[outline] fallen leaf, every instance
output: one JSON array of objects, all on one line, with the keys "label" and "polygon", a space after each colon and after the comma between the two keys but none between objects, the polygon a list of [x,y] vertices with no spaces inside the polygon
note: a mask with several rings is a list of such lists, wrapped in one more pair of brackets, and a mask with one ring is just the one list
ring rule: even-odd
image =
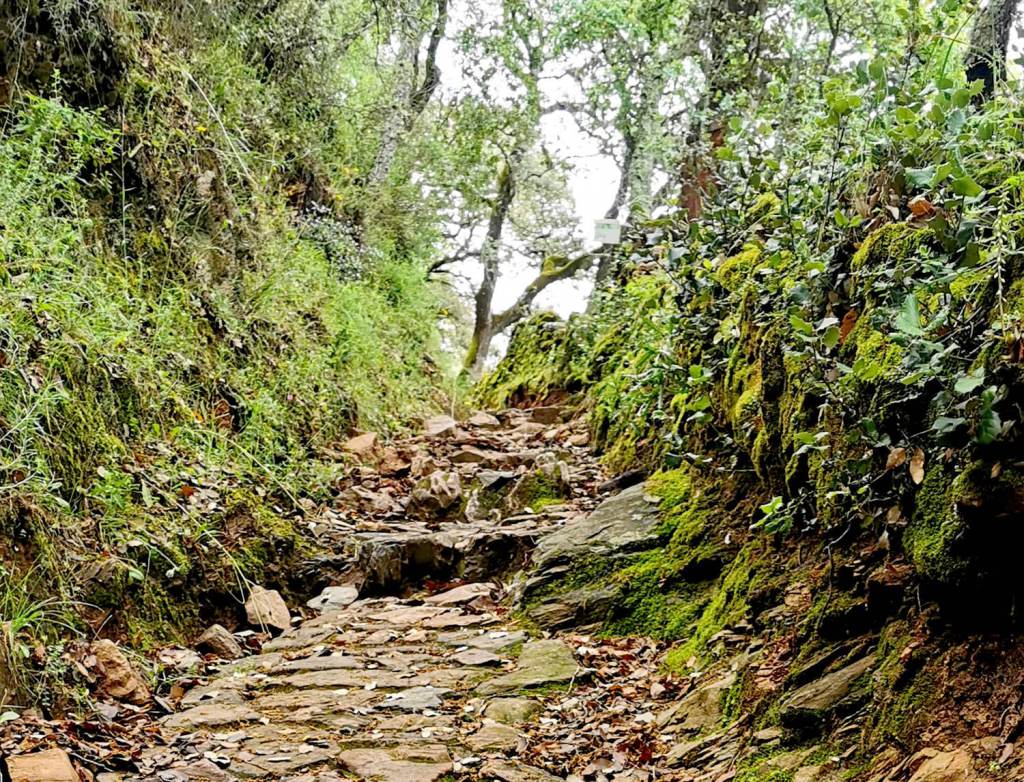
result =
[{"label": "fallen leaf", "polygon": [[888,456],[886,464],[886,471],[890,471],[896,469],[904,464],[907,459],[906,449],[902,447],[892,448]]},{"label": "fallen leaf", "polygon": [[927,217],[933,215],[936,210],[934,205],[922,194],[910,200],[908,207],[915,217]]},{"label": "fallen leaf", "polygon": [[925,474],[924,470],[925,462],[925,454],[923,450],[919,448],[914,451],[910,461],[910,474],[912,479],[915,484],[919,485],[923,482]]}]

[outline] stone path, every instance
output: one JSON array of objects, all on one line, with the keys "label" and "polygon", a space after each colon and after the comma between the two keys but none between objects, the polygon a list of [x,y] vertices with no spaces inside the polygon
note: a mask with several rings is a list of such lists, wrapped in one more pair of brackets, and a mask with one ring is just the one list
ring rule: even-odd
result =
[{"label": "stone path", "polygon": [[[567,641],[532,636],[512,621],[500,584],[478,579],[511,577],[528,563],[539,537],[586,513],[598,503],[600,472],[587,450],[580,426],[559,422],[560,409],[544,408],[530,413],[509,410],[501,421],[483,413],[459,424],[443,416],[427,422],[424,435],[384,449],[366,434],[345,446],[373,466],[353,471],[334,506],[323,510],[312,530],[334,555],[313,565],[316,578],[330,571],[335,585],[308,604],[322,614],[302,621],[266,643],[259,655],[222,664],[204,684],[189,691],[163,725],[171,744],[142,755],[139,774],[100,774],[97,782],[264,779],[309,782],[355,779],[406,782],[482,779],[529,782],[562,779],[519,759],[526,742],[522,729],[545,710],[544,695],[556,690],[566,693],[588,676]],[[421,585],[456,578],[468,583],[433,594],[424,593]],[[543,503],[533,502],[538,485],[544,490]],[[359,594],[382,596],[352,600]]]},{"label": "stone path", "polygon": [[166,719],[164,727],[178,734],[172,745],[143,757],[144,775],[103,775],[100,780],[207,780],[262,779],[319,782],[356,778],[417,782],[432,782],[453,774],[500,780],[541,780],[558,778],[516,760],[521,725],[543,708],[530,689],[568,685],[580,674],[572,649],[559,639],[534,640],[504,620],[491,599],[492,589],[479,587],[454,589],[423,602],[388,598],[364,600],[307,621],[267,643],[261,654],[226,666],[207,685],[191,690],[182,702],[184,710]]}]

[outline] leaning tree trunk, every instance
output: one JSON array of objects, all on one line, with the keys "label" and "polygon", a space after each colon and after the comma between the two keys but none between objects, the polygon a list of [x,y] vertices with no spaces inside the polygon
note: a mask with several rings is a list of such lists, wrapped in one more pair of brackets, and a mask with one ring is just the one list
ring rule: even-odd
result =
[{"label": "leaning tree trunk", "polygon": [[475,317],[472,337],[464,365],[465,371],[475,378],[481,375],[495,331],[492,309],[494,294],[498,277],[501,241],[505,223],[515,196],[515,169],[525,153],[521,148],[515,150],[499,172],[497,192],[489,220],[487,233],[480,253],[483,269],[483,279],[475,295]]},{"label": "leaning tree trunk", "polygon": [[981,10],[975,20],[970,39],[970,46],[965,61],[965,69],[968,82],[979,81],[983,82],[983,88],[978,97],[979,102],[988,100],[994,93],[996,83],[1005,77],[1010,34],[1016,14],[1019,0],[989,0],[987,6]]}]

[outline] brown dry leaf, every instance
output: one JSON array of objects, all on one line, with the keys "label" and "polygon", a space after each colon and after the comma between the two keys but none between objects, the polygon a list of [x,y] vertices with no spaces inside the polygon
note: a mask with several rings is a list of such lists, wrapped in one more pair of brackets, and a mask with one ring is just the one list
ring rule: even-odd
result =
[{"label": "brown dry leaf", "polygon": [[912,479],[915,484],[920,485],[924,479],[925,454],[923,449],[917,448],[914,452],[910,460],[910,474]]},{"label": "brown dry leaf", "polygon": [[841,323],[840,330],[840,343],[844,344],[846,339],[856,324],[859,316],[857,309],[850,309],[845,315]]},{"label": "brown dry leaf", "polygon": [[886,471],[890,471],[898,468],[906,462],[907,458],[906,448],[901,447],[896,447],[891,450],[888,456],[886,464]]},{"label": "brown dry leaf", "polygon": [[934,214],[936,210],[934,205],[922,194],[910,200],[908,207],[915,217],[928,217]]}]

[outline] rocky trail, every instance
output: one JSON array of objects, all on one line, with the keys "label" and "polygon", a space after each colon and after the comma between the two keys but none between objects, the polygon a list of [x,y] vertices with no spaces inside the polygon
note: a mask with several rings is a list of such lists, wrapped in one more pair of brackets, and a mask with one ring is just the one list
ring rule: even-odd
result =
[{"label": "rocky trail", "polygon": [[[724,704],[741,668],[755,666],[757,686],[776,687],[784,673],[749,625],[738,624],[716,639],[733,653],[712,671],[669,676],[662,665],[666,646],[648,639],[600,639],[588,620],[609,596],[593,590],[544,597],[520,611],[524,593],[543,594],[545,579],[574,570],[584,553],[613,556],[650,538],[659,523],[655,504],[634,474],[607,481],[587,448],[585,431],[555,407],[493,416],[481,413],[460,424],[446,417],[428,420],[423,436],[385,447],[372,434],[353,439],[344,448],[359,460],[331,507],[319,509],[308,526],[324,554],[305,564],[301,576],[318,591],[305,606],[288,606],[277,592],[254,587],[246,607],[250,629],[234,633],[215,625],[191,649],[166,649],[156,656],[165,667],[165,687],[154,696],[115,645],[95,644],[87,664],[98,683],[99,714],[91,721],[54,723],[25,719],[8,728],[3,742],[11,782],[79,782],[282,780],[290,782],[484,780],[527,782],[550,780],[730,782],[744,759],[782,745],[782,729],[755,730],[748,715],[727,717]],[[874,666],[871,656],[851,654],[854,662],[825,674],[824,660],[782,707],[794,715],[826,712],[848,696],[854,682]],[[970,754],[932,751],[909,758],[890,758],[875,779],[923,782],[970,779]],[[780,780],[842,780],[843,757],[807,743],[775,755]],[[776,622],[794,623],[807,602],[796,592],[775,613]],[[854,713],[837,731],[853,732],[864,713]]]}]

